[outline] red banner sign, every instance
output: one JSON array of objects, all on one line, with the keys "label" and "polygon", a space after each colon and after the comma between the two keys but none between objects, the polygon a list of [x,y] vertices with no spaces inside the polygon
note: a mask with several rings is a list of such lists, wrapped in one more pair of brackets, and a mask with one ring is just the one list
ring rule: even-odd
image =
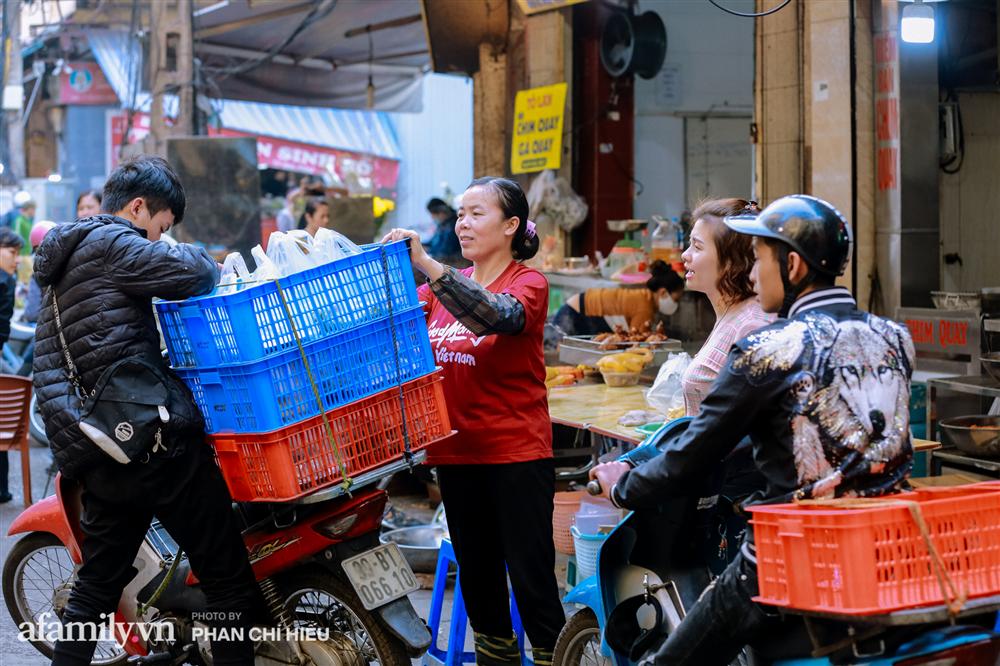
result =
[{"label": "red banner sign", "polygon": [[939,347],[943,350],[952,347],[964,347],[969,343],[968,334],[969,323],[966,321],[942,319],[938,321],[908,318],[905,323],[909,330],[914,344],[918,346],[925,345],[933,345]]},{"label": "red banner sign", "polygon": [[[324,177],[339,183],[352,194],[376,194],[395,199],[395,189],[399,174],[399,161],[352,152],[294,142],[266,136],[256,136],[257,144],[258,165],[262,167]],[[117,155],[125,132],[126,116],[120,115],[111,118],[111,168],[117,164]],[[128,143],[133,143],[149,135],[149,114],[140,113],[134,115]],[[208,136],[233,137],[246,137],[255,135],[225,128],[209,128]]]},{"label": "red banner sign", "polygon": [[97,63],[89,62],[72,62],[59,75],[60,104],[89,105],[116,105],[120,102],[115,92],[106,79],[103,72]]}]

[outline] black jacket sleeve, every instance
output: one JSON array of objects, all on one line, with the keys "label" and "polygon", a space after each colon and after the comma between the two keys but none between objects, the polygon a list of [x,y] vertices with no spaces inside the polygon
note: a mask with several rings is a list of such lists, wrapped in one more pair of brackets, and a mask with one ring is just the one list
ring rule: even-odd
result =
[{"label": "black jacket sleeve", "polygon": [[516,298],[509,294],[492,292],[453,268],[446,266],[443,275],[429,284],[434,294],[446,309],[475,335],[482,336],[495,334],[508,335],[517,335],[524,330],[526,322],[524,305]]},{"label": "black jacket sleeve", "polygon": [[666,497],[699,491],[712,471],[737,445],[749,432],[759,412],[777,398],[776,386],[752,384],[744,374],[733,372],[733,364],[742,352],[735,348],[730,354],[726,364],[701,406],[701,411],[693,420],[685,433],[669,445],[664,453],[626,472],[613,489],[613,499],[616,504],[629,509],[654,508]]},{"label": "black jacket sleeve", "polygon": [[0,279],[0,347],[8,340],[10,333],[10,323],[13,313],[15,300],[16,280],[15,276],[4,273]]},{"label": "black jacket sleeve", "polygon": [[150,242],[136,234],[122,233],[110,244],[104,257],[109,275],[125,293],[135,296],[155,297],[170,300],[177,300],[205,294],[211,291],[218,282],[220,273],[217,264],[204,249],[188,244],[181,243],[172,247],[164,241]]}]

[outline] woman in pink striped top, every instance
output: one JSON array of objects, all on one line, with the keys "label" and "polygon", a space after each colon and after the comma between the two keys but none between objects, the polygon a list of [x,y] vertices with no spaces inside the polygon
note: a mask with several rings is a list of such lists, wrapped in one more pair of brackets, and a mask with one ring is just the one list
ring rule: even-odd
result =
[{"label": "woman in pink striped top", "polygon": [[686,413],[690,417],[698,413],[702,401],[724,365],[732,344],[757,329],[774,322],[774,315],[763,312],[756,298],[749,276],[754,260],[749,236],[736,234],[723,223],[722,218],[727,216],[758,213],[757,204],[741,199],[733,198],[705,201],[697,207],[692,216],[695,222],[690,235],[690,245],[682,255],[688,289],[705,293],[712,305],[716,315],[716,324],[705,343],[686,370],[682,379]]}]

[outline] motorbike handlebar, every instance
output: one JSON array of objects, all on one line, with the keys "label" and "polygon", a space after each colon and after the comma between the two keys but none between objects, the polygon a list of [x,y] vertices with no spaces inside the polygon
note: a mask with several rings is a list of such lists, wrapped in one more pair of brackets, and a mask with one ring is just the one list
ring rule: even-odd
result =
[{"label": "motorbike handlebar", "polygon": [[593,496],[598,496],[602,494],[602,488],[600,483],[597,479],[593,479],[587,483],[586,487],[587,493]]}]

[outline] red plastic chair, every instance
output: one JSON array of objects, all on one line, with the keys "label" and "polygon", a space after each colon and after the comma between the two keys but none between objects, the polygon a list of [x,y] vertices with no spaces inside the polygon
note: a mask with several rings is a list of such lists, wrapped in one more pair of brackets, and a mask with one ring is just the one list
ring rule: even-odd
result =
[{"label": "red plastic chair", "polygon": [[29,415],[32,392],[32,380],[26,377],[11,375],[0,375],[0,451],[20,450],[23,485],[24,506],[30,506],[32,502],[30,468]]}]

